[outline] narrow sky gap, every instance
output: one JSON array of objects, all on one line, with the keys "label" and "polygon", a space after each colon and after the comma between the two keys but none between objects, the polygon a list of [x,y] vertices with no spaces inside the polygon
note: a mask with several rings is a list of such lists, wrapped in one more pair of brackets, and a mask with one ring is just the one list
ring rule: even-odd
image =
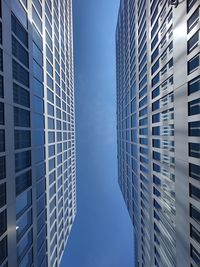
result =
[{"label": "narrow sky gap", "polygon": [[116,93],[115,70],[115,31],[119,4],[119,0],[103,0],[99,1],[89,0],[73,0],[74,29],[75,84],[76,113],[77,165],[77,170],[78,212],[62,262],[61,267],[120,267],[124,266],[129,267],[133,266],[133,231],[130,220],[117,183],[116,127]]}]

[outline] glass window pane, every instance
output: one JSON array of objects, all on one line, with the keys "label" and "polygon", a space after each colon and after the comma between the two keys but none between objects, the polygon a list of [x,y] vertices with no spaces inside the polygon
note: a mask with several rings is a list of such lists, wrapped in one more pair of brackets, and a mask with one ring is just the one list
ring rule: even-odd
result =
[{"label": "glass window pane", "polygon": [[0,184],[0,208],[4,206],[6,203],[6,183],[2,183],[4,184]]},{"label": "glass window pane", "polygon": [[0,97],[3,98],[4,98],[4,87],[3,76],[0,75]]},{"label": "glass window pane", "polygon": [[200,76],[197,77],[191,81],[189,82],[188,87],[188,95],[189,95],[196,92],[200,91]]},{"label": "glass window pane", "polygon": [[188,64],[188,74],[192,73],[194,71],[198,68],[200,64],[199,55],[196,56],[189,61]]},{"label": "glass window pane", "polygon": [[32,233],[32,229],[20,242],[17,248],[17,253],[18,261],[19,263],[22,259],[24,255],[28,250],[30,247],[32,243],[33,236]]},{"label": "glass window pane", "polygon": [[0,264],[6,259],[7,255],[7,237],[8,236],[4,237],[4,239],[0,241]]},{"label": "glass window pane", "polygon": [[31,170],[28,171],[16,177],[16,195],[18,195],[22,193],[24,191],[29,187],[30,187],[32,183],[32,179]]},{"label": "glass window pane", "polygon": [[0,157],[0,179],[4,179],[6,176],[6,160],[5,156],[1,156],[3,157]]},{"label": "glass window pane", "polygon": [[29,212],[24,213],[22,217],[16,222],[17,238],[18,242],[27,230],[28,230],[32,223],[32,210],[27,211]]},{"label": "glass window pane", "polygon": [[43,98],[43,93],[44,95],[43,90],[43,84],[35,78],[33,78],[33,84],[34,94],[40,97],[41,98]]},{"label": "glass window pane", "polygon": [[7,229],[7,214],[6,210],[5,210],[1,212],[0,215],[0,236],[4,234],[4,233]]},{"label": "glass window pane", "polygon": [[4,104],[2,103],[0,103],[0,125],[3,125],[4,123]]},{"label": "glass window pane", "polygon": [[26,151],[24,152],[23,152],[15,154],[15,172],[21,171],[22,170],[30,166],[31,164],[31,151]]},{"label": "glass window pane", "polygon": [[41,33],[42,31],[42,24],[41,20],[34,7],[32,9],[32,16],[33,20],[38,28]]},{"label": "glass window pane", "polygon": [[30,190],[26,191],[16,197],[16,216],[18,217],[24,213],[25,211],[26,210],[31,206],[32,202],[32,192],[33,191]]},{"label": "glass window pane", "polygon": [[29,92],[20,86],[14,83],[13,86],[13,101],[16,103],[26,107],[29,107],[30,105]]},{"label": "glass window pane", "polygon": [[43,64],[43,55],[41,51],[33,41],[33,56],[34,58],[41,67]]},{"label": "glass window pane", "polygon": [[14,107],[14,125],[17,126],[26,127],[30,127],[30,112],[26,110],[20,108]]},{"label": "glass window pane", "polygon": [[27,32],[17,18],[12,14],[12,30],[22,43],[28,48],[28,34]]},{"label": "glass window pane", "polygon": [[5,150],[5,130],[0,130],[0,152],[4,152]]},{"label": "glass window pane", "polygon": [[43,100],[42,99],[35,96],[34,96],[33,100],[34,104],[34,110],[35,112],[43,114],[44,112],[44,107]]},{"label": "glass window pane", "polygon": [[17,149],[26,148],[31,146],[31,136],[30,131],[22,130],[15,130],[15,149]]},{"label": "glass window pane", "polygon": [[192,101],[191,100],[188,104],[189,113],[189,116],[192,115],[200,114],[200,98],[196,99]]},{"label": "glass window pane", "polygon": [[23,64],[28,68],[29,64],[29,55],[25,48],[19,43],[15,37],[12,37],[12,52],[15,57]]},{"label": "glass window pane", "polygon": [[13,78],[22,84],[27,87],[29,87],[29,72],[26,70],[19,64],[14,60],[13,61]]}]

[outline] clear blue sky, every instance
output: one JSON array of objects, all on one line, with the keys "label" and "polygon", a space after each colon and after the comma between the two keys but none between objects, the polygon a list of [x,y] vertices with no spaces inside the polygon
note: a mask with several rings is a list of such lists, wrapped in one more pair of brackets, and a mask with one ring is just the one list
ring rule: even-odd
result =
[{"label": "clear blue sky", "polygon": [[116,127],[115,80],[115,31],[119,4],[119,0],[73,0],[74,26],[75,81],[76,115],[77,159],[77,188],[78,212],[62,262],[61,267],[133,267],[133,229],[117,183]]}]

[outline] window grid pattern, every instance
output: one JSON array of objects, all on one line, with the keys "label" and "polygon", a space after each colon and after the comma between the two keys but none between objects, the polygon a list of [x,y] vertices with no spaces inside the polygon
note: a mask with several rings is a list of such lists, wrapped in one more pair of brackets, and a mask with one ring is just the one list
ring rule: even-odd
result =
[{"label": "window grid pattern", "polygon": [[47,71],[46,76],[46,89],[47,99],[45,105],[45,111],[47,115],[47,123],[46,128],[48,132],[48,138],[46,141],[46,153],[48,160],[46,167],[46,175],[49,191],[47,195],[47,202],[50,203],[47,208],[50,216],[50,220],[49,229],[51,238],[48,245],[49,255],[49,263],[51,267],[59,264],[70,232],[76,211],[75,196],[75,136],[74,107],[73,74],[72,45],[70,41],[72,37],[71,12],[71,1],[54,1],[52,2],[46,2],[44,11],[45,21],[44,25],[45,33],[45,42],[43,42],[46,52],[46,67]]},{"label": "window grid pattern", "polygon": [[[13,67],[13,98],[14,106],[13,110],[14,118],[15,164],[15,168],[16,176],[15,180],[16,190],[16,223],[17,245],[17,265],[23,264],[32,249],[33,240],[31,235],[32,231],[31,229],[32,225],[32,197],[31,182],[23,185],[27,178],[27,169],[30,173],[31,161],[31,153],[30,146],[31,148],[30,136],[29,138],[29,142],[26,142],[25,134],[30,134],[30,129],[31,125],[30,120],[30,109],[29,102],[30,104],[29,93],[29,73],[28,69],[29,65],[29,57],[28,59],[29,52],[27,48],[28,39],[26,39],[25,46],[20,37],[20,30],[27,37],[27,31],[14,14],[11,15],[12,25],[12,37],[11,35],[12,43]],[[32,264],[32,256],[29,259],[29,264]],[[21,187],[20,191],[16,188]],[[29,178],[31,180],[31,172]]]},{"label": "window grid pattern", "polygon": [[7,263],[7,255],[8,257],[7,248],[7,212],[6,201],[7,203],[6,194],[6,163],[5,142],[5,116],[4,95],[4,85],[3,64],[4,66],[3,57],[3,43],[2,30],[3,32],[2,25],[2,10],[1,1],[0,3],[0,252],[1,250],[0,257],[0,265],[6,265]]},{"label": "window grid pattern", "polygon": [[138,16],[138,73],[139,95],[138,99],[139,105],[138,111],[139,131],[139,157],[138,157],[140,184],[140,189],[141,221],[141,234],[142,266],[151,266],[151,251],[150,242],[151,238],[150,234],[151,222],[151,217],[148,215],[151,214],[151,206],[148,204],[151,200],[151,193],[150,185],[148,179],[150,166],[149,165],[149,142],[148,138],[149,132],[149,123],[148,112],[147,112],[149,103],[148,82],[147,57],[147,52],[148,48],[147,39],[148,34],[147,27],[147,17],[148,13],[147,8],[147,1],[141,0],[138,3],[138,10],[137,8]]},{"label": "window grid pattern", "polygon": [[[10,16],[11,20],[11,28],[8,32],[11,43],[11,50],[9,55],[11,59],[11,78],[12,86],[9,98],[13,104],[13,111],[12,116],[14,120],[13,127],[14,160],[16,204],[16,233],[16,266],[59,266],[76,213],[76,179],[75,146],[74,87],[72,27],[72,0],[62,0],[34,0],[30,1],[20,0],[9,4],[4,1],[3,5],[13,5],[8,8],[3,7]],[[7,247],[6,196],[6,151],[5,140],[6,136],[5,127],[5,113],[9,110],[4,102],[4,97],[8,99],[8,94],[4,92],[4,85],[8,80],[4,80],[3,70],[7,68],[3,60],[5,55],[3,49],[4,42],[3,38],[6,25],[0,16],[0,171],[0,219],[2,223],[0,229],[0,266],[11,265],[7,260]]]},{"label": "window grid pattern", "polygon": [[[154,210],[153,214],[154,218],[154,238],[156,241],[154,247],[154,254],[156,266],[168,265],[172,266],[176,266],[176,261],[175,226],[175,216],[176,212],[175,207],[175,161],[174,154],[175,150],[174,133],[174,112],[173,79],[173,34],[172,30],[173,26],[172,22],[173,18],[172,7],[170,6],[168,1],[160,1],[155,5],[156,1],[152,1],[151,10],[151,32],[154,38],[151,44],[151,59],[152,67],[151,71],[152,89],[152,116],[151,120],[152,140],[152,155],[153,193],[153,198]],[[154,17],[156,13],[158,17]]]},{"label": "window grid pattern", "polygon": [[[118,181],[126,203],[128,208],[129,213],[136,230],[136,235],[139,235],[139,219],[137,213],[139,211],[138,204],[138,183],[137,150],[137,127],[136,123],[137,119],[136,104],[136,70],[135,66],[136,46],[132,37],[134,32],[136,31],[134,15],[136,7],[133,1],[126,1],[119,15],[119,25],[116,33],[117,43],[116,47],[117,63],[117,74],[118,72],[117,81],[117,125],[118,147]],[[130,25],[128,25],[128,21],[130,21]]]},{"label": "window grid pattern", "polygon": [[188,7],[188,15],[189,19],[187,20],[188,40],[188,52],[189,56],[188,61],[188,137],[188,164],[189,186],[188,188],[190,199],[190,246],[191,266],[198,266],[200,262],[199,245],[200,247],[200,212],[199,208],[200,198],[200,181],[199,177],[200,167],[199,159],[200,155],[199,153],[200,133],[200,101],[199,97],[200,85],[200,77],[195,70],[199,69],[200,64],[198,50],[200,45],[199,24],[199,18],[200,10],[198,5],[198,1],[187,1]]}]

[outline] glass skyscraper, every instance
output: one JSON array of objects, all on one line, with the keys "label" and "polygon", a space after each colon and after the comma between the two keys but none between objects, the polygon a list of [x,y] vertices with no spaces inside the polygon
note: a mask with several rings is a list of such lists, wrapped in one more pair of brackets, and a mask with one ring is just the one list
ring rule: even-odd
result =
[{"label": "glass skyscraper", "polygon": [[200,4],[199,0],[121,0],[119,11],[116,33],[117,92],[117,126],[118,148],[118,181],[131,218],[134,226],[135,244],[135,266],[144,267],[195,267],[200,266]]},{"label": "glass skyscraper", "polygon": [[0,0],[0,7],[0,267],[7,267],[49,266],[54,267],[59,266],[76,213],[76,181],[75,158],[75,132],[74,109],[74,88],[72,18],[72,0]]}]

